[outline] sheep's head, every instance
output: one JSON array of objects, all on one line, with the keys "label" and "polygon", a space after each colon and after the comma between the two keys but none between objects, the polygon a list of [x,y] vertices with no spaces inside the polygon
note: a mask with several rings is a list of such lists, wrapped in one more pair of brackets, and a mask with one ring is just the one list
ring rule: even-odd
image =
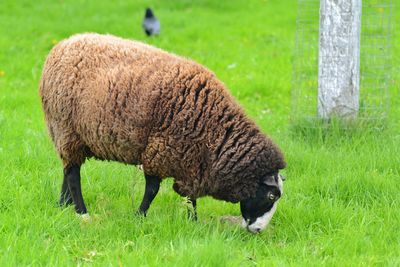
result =
[{"label": "sheep's head", "polygon": [[283,183],[284,177],[277,173],[266,176],[261,179],[257,192],[255,197],[248,198],[240,202],[241,211],[243,219],[242,226],[252,233],[258,233],[265,229],[272,217],[275,212],[277,207],[277,203],[279,199],[283,193]]}]

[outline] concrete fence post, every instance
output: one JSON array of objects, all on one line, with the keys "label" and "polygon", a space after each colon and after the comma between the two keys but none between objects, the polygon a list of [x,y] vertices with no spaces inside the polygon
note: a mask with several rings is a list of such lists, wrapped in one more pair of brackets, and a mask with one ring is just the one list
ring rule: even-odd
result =
[{"label": "concrete fence post", "polygon": [[320,0],[320,13],[318,71],[318,114],[320,118],[327,119],[332,117],[349,118],[356,118],[359,108],[360,60],[360,44],[362,0]]}]

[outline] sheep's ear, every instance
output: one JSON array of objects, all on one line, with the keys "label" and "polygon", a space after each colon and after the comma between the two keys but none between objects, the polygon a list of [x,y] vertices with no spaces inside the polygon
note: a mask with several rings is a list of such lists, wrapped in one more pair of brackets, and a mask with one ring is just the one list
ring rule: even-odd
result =
[{"label": "sheep's ear", "polygon": [[263,183],[269,186],[275,186],[277,185],[277,181],[275,177],[275,175],[269,175],[265,177],[264,176],[262,183]]}]

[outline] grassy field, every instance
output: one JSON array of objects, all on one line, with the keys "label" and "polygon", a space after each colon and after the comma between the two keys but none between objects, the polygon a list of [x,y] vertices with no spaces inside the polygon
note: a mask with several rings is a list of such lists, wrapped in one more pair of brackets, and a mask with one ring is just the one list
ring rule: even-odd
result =
[{"label": "grassy field", "polygon": [[[378,132],[365,129],[349,134],[313,131],[303,134],[289,130],[290,100],[296,9],[296,0],[234,1],[150,1],[163,25],[161,37],[150,39],[145,37],[139,26],[148,1],[112,1],[56,0],[24,1],[2,0],[0,7],[0,266],[42,265],[63,266],[83,265],[142,266],[318,266],[400,266],[400,115],[398,89],[400,82],[400,35],[393,36],[395,70],[391,84],[391,113],[386,129]],[[218,218],[222,215],[240,215],[239,206],[207,198],[198,200],[199,222],[187,221],[184,201],[172,190],[170,180],[164,182],[145,220],[133,216],[144,190],[143,174],[134,167],[109,162],[89,161],[83,166],[83,193],[93,220],[87,223],[76,216],[72,207],[64,209],[57,207],[62,178],[61,164],[48,137],[38,95],[38,82],[45,56],[56,42],[72,34],[87,31],[113,34],[128,38],[143,40],[172,52],[192,58],[212,69],[227,86],[253,119],[282,147],[287,159],[285,194],[269,228],[260,235],[252,235],[237,227],[221,223]],[[400,17],[395,11],[394,24],[400,24]]]}]

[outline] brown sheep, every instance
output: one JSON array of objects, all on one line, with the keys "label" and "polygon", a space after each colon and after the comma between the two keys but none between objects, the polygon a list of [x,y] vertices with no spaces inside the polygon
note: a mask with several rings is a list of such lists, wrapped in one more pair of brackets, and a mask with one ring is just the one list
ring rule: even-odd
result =
[{"label": "brown sheep", "polygon": [[92,157],[103,160],[112,160],[134,165],[143,164],[146,181],[146,189],[139,211],[144,215],[158,191],[161,180],[166,177],[174,177],[173,188],[177,193],[190,199],[195,207],[197,198],[208,195],[218,199],[235,203],[240,201],[246,228],[254,232],[262,230],[268,222],[256,220],[264,216],[271,217],[282,190],[281,176],[277,172],[285,167],[283,155],[277,146],[251,121],[212,72],[194,62],[139,42],[125,40],[111,35],[79,34],[62,41],[52,49],[45,63],[40,84],[40,94],[49,132],[64,165],[64,179],[61,192],[60,205],[74,203],[78,214],[87,214],[80,187],[80,167],[86,159]]}]

